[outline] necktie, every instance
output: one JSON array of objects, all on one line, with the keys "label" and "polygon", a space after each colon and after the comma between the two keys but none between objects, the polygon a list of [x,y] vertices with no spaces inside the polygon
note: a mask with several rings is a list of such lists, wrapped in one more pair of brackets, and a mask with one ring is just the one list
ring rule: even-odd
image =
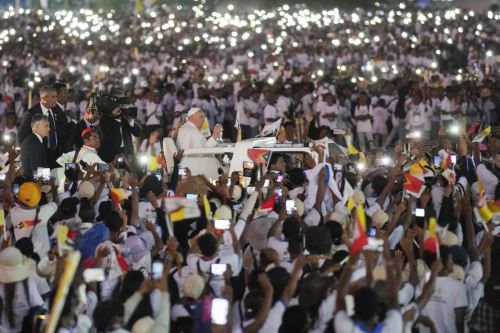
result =
[{"label": "necktie", "polygon": [[57,144],[56,131],[54,118],[52,114],[52,112],[49,108],[48,112],[48,116],[49,124],[50,129],[48,142],[49,148],[53,149],[56,148]]}]

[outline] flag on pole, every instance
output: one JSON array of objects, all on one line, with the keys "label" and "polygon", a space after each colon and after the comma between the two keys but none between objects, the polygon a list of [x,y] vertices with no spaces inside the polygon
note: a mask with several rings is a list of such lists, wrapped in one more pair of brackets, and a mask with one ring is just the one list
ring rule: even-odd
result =
[{"label": "flag on pole", "polygon": [[234,127],[236,128],[237,133],[236,142],[240,142],[242,139],[242,135],[240,121],[240,114],[237,110],[236,114],[236,118]]},{"label": "flag on pole", "polygon": [[263,201],[261,205],[258,210],[261,212],[271,212],[274,208],[275,203],[277,199],[277,194],[275,193],[273,193],[270,197]]},{"label": "flag on pole", "polygon": [[205,216],[207,219],[207,220],[211,220],[212,218],[212,213],[211,209],[210,204],[206,195],[203,195],[203,204],[204,208]]},{"label": "flag on pole", "polygon": [[271,152],[270,150],[253,148],[251,148],[247,150],[247,155],[254,163],[259,164],[267,164],[270,158]]},{"label": "flag on pole", "polygon": [[423,243],[422,248],[432,253],[437,253],[437,252],[439,248],[439,242],[436,231],[437,226],[437,222],[435,218],[431,217],[428,222],[428,227],[426,235],[427,236]]},{"label": "flag on pole", "polygon": [[142,13],[144,10],[144,6],[142,0],[136,0],[136,2],[135,9],[136,13]]},{"label": "flag on pole", "polygon": [[353,254],[358,253],[368,244],[368,238],[366,232],[366,218],[364,208],[362,204],[360,204],[356,207],[355,222],[355,231],[351,251]]},{"label": "flag on pole", "polygon": [[111,199],[115,207],[118,207],[121,201],[125,200],[126,196],[124,190],[121,188],[112,188],[111,187],[110,192]]},{"label": "flag on pole", "polygon": [[201,216],[201,212],[197,202],[196,201],[181,197],[168,197],[163,200],[164,205],[166,213],[170,220],[173,223],[188,219],[198,218]]},{"label": "flag on pole", "polygon": [[281,126],[282,119],[280,119],[278,120],[265,126],[264,127],[262,130],[260,135],[258,136],[264,137],[272,134],[274,136],[276,135]]}]

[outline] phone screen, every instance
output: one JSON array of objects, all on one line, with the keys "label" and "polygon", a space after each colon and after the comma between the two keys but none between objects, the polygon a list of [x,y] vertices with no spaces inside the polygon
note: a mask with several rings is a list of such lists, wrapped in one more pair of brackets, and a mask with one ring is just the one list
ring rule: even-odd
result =
[{"label": "phone screen", "polygon": [[105,280],[105,274],[104,269],[100,268],[88,268],[83,271],[83,275],[85,283],[97,282],[101,282]]},{"label": "phone screen", "polygon": [[225,264],[212,264],[211,267],[211,274],[214,275],[219,275],[219,276],[224,274],[227,268],[227,265]]},{"label": "phone screen", "polygon": [[283,193],[282,189],[280,188],[276,188],[275,190],[275,194],[276,193],[278,197],[281,197]]},{"label": "phone screen", "polygon": [[162,276],[163,272],[163,263],[159,261],[154,261],[152,267],[152,276],[153,280],[160,280]]},{"label": "phone screen", "polygon": [[76,164],[74,163],[66,163],[65,167],[67,171],[68,170],[75,170],[76,168]]},{"label": "phone screen", "polygon": [[108,171],[110,168],[109,164],[104,163],[100,163],[99,165],[98,163],[98,171],[101,172]]},{"label": "phone screen", "polygon": [[282,183],[284,178],[283,175],[278,175],[276,179],[277,182]]},{"label": "phone screen", "polygon": [[198,195],[196,194],[191,193],[187,193],[186,196],[186,198],[192,200],[196,200],[197,202],[198,198]]},{"label": "phone screen", "polygon": [[437,167],[440,167],[441,166],[442,158],[440,155],[434,155],[433,158],[434,165]]},{"label": "phone screen", "polygon": [[230,228],[230,220],[215,220],[214,223],[214,227],[217,229],[222,230],[226,230]]},{"label": "phone screen", "polygon": [[286,211],[288,215],[291,215],[295,209],[295,203],[293,199],[287,199],[286,202]]},{"label": "phone screen", "polygon": [[269,179],[266,179],[264,182],[263,187],[267,187],[265,188],[269,187]]},{"label": "phone screen", "polygon": [[227,320],[229,309],[229,301],[223,298],[215,298],[212,300],[211,307],[211,315],[212,323],[216,325],[225,325],[227,324]]},{"label": "phone screen", "polygon": [[249,186],[248,185],[247,190],[248,195],[250,195],[254,193],[255,191],[255,187],[253,186]]},{"label": "phone screen", "polygon": [[253,169],[254,167],[254,162],[246,161],[244,161],[243,164],[243,169]]},{"label": "phone screen", "polygon": [[179,168],[178,173],[181,178],[185,178],[186,176],[186,168]]},{"label": "phone screen", "polygon": [[451,155],[451,160],[452,164],[456,164],[457,158],[457,156],[455,155]]},{"label": "phone screen", "polygon": [[376,233],[376,229],[377,228],[371,227],[369,233],[369,237],[375,237]]},{"label": "phone screen", "polygon": [[415,216],[418,217],[424,217],[425,215],[425,209],[421,208],[416,208],[415,211]]}]

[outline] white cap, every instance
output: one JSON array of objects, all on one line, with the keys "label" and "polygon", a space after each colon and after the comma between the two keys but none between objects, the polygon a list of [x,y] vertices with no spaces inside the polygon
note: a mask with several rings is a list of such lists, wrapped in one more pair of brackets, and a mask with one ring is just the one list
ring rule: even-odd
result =
[{"label": "white cap", "polygon": [[199,112],[203,112],[202,108],[194,107],[192,108],[188,111],[187,117],[189,117]]}]

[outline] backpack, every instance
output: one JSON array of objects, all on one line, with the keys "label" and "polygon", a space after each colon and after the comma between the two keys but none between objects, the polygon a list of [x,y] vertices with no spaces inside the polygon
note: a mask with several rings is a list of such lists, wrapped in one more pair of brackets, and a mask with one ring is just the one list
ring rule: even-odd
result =
[{"label": "backpack", "polygon": [[484,296],[487,303],[493,308],[500,311],[500,269],[497,258],[500,256],[500,237],[496,236],[495,235],[493,243],[491,247],[491,271],[490,276],[488,280],[485,285]]},{"label": "backpack", "polygon": [[81,254],[81,260],[83,261],[90,257],[94,257],[97,246],[107,239],[109,235],[109,230],[102,221],[95,224],[80,238],[78,247]]},{"label": "backpack", "polygon": [[[24,318],[22,322],[22,328],[21,332],[39,332],[41,328],[41,321],[45,318],[41,317],[47,315],[47,310],[41,306],[31,306],[30,301],[29,295],[30,295],[28,284],[28,277],[22,281],[23,289],[26,299],[27,303],[30,308],[27,314]],[[2,319],[3,307],[3,299],[0,298],[0,324]]]}]

